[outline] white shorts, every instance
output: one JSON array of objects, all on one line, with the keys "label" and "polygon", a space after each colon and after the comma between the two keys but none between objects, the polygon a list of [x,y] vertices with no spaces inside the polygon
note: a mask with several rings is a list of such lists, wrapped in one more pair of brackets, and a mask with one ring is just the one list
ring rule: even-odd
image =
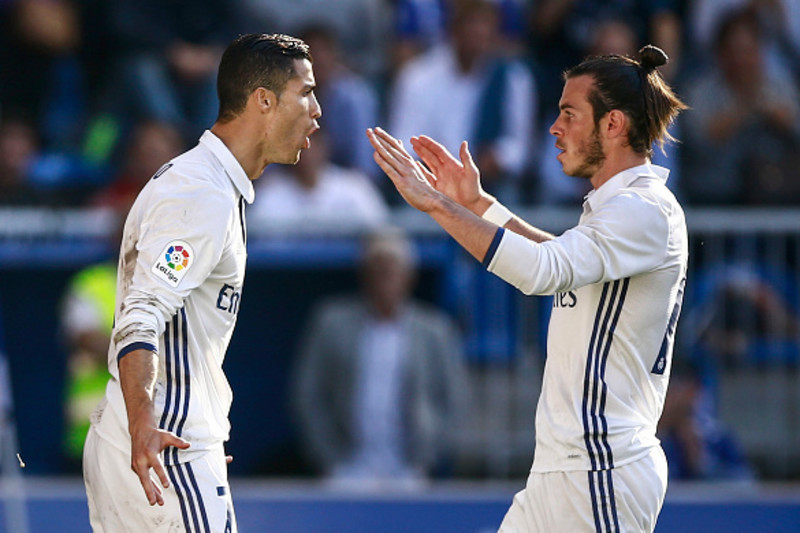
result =
[{"label": "white shorts", "polygon": [[647,457],[611,470],[590,472],[584,471],[564,472],[530,473],[525,489],[517,493],[499,529],[499,533],[573,533],[592,532],[649,533],[653,531],[666,494],[667,482],[667,463],[663,451],[657,447]]},{"label": "white shorts", "polygon": [[[123,452],[98,435],[93,426],[89,432],[85,446],[83,468],[91,523],[94,533],[141,532],[166,533],[182,532],[193,533],[237,533],[237,527],[227,477],[227,467],[223,451],[210,452],[193,461],[173,466],[165,466],[170,482],[169,488],[162,490],[164,505],[150,506],[137,476],[131,469],[130,453]],[[151,475],[160,487],[155,473]]]}]

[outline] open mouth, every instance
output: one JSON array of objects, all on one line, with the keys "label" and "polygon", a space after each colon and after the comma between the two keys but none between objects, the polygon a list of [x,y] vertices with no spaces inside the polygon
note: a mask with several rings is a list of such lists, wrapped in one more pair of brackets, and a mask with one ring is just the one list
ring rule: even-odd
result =
[{"label": "open mouth", "polygon": [[311,142],[310,138],[316,131],[320,129],[318,125],[315,124],[312,128],[308,134],[305,139],[303,148],[306,149],[310,148],[311,144]]}]

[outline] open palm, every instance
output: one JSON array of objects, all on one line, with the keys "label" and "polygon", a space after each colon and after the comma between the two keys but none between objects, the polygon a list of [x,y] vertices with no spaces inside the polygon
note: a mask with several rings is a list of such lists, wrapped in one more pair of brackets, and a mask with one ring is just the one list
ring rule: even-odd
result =
[{"label": "open palm", "polygon": [[452,199],[461,205],[475,211],[479,203],[490,196],[483,191],[480,182],[480,173],[472,158],[466,141],[462,142],[459,153],[460,161],[453,156],[444,146],[427,136],[411,137],[411,143],[416,153],[430,170],[435,179],[430,181],[434,188]]}]

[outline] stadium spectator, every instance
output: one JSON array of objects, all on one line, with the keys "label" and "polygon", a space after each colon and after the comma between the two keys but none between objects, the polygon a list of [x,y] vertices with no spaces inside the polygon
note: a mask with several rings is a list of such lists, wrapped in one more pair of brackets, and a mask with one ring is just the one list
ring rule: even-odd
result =
[{"label": "stadium spectator", "polygon": [[68,351],[68,360],[64,402],[65,414],[65,431],[63,449],[68,469],[75,473],[80,472],[83,448],[90,425],[90,415],[104,395],[109,377],[107,362],[108,347],[112,328],[116,290],[116,264],[113,260],[87,266],[77,272],[70,280],[62,301],[61,325]]},{"label": "stadium spectator", "polygon": [[399,72],[392,90],[389,109],[389,122],[398,139],[408,143],[412,135],[428,135],[438,139],[451,151],[456,152],[462,140],[467,139],[474,150],[481,169],[484,186],[495,195],[514,203],[518,202],[519,181],[528,161],[536,119],[537,95],[535,84],[526,66],[510,57],[505,57],[497,45],[500,17],[496,5],[488,0],[465,0],[455,5],[447,42],[432,49],[409,63]]},{"label": "stadium spectator", "polygon": [[8,118],[0,121],[0,205],[34,205],[41,202],[42,197],[30,184],[30,171],[35,159],[38,155],[38,141],[34,127],[24,120],[15,118]]},{"label": "stadium spectator", "polygon": [[340,42],[349,66],[370,80],[384,70],[391,24],[389,3],[384,1],[366,0],[337,0],[333,2],[325,0],[239,0],[243,5],[251,24],[260,29],[254,31],[278,32],[299,35],[306,28],[312,26],[323,26],[329,29]]},{"label": "stadium spectator", "polygon": [[309,458],[332,483],[361,488],[415,487],[447,459],[451,450],[454,423],[463,413],[467,384],[459,336],[449,318],[440,311],[413,299],[411,295],[415,276],[415,256],[411,242],[401,233],[382,229],[371,235],[365,245],[362,261],[361,294],[330,299],[318,304],[308,324],[299,356],[294,387],[294,402]]},{"label": "stadium spectator", "polygon": [[[672,80],[680,69],[682,53],[683,25],[679,8],[681,0],[544,0],[535,2],[530,12],[528,37],[531,53],[537,60],[538,80],[557,80],[566,68],[581,61],[590,47],[590,41],[594,36],[592,29],[598,20],[609,18],[626,18],[636,31],[636,50],[645,42],[649,42],[663,49],[670,58],[670,64],[662,68],[665,79]],[[558,83],[547,83],[542,85],[540,98],[541,110],[546,113],[557,107],[561,92]]]},{"label": "stadium spectator", "polygon": [[711,265],[697,276],[695,296],[690,308],[683,344],[687,352],[691,351],[695,360],[713,372],[717,368],[726,370],[777,365],[796,365],[800,359],[800,347],[797,340],[800,333],[800,315],[788,302],[795,301],[797,288],[790,281],[791,275],[776,269],[738,263]]},{"label": "stadium spectator", "polygon": [[685,144],[684,191],[688,201],[697,204],[795,204],[800,201],[800,182],[796,177],[800,145],[800,90],[789,72],[765,61],[763,31],[756,14],[752,9],[730,12],[720,24],[714,40],[715,60],[714,66],[688,85],[687,100],[693,111],[685,116]]},{"label": "stadium spectator", "polygon": [[194,139],[217,118],[216,72],[224,46],[239,33],[243,24],[237,2],[228,2],[224,0],[116,0],[107,6],[109,34],[113,36],[118,71],[110,89],[120,100],[110,105],[120,118],[132,116],[136,119],[153,119],[179,126],[186,138]]},{"label": "stadium spectator", "polygon": [[749,481],[754,480],[754,474],[734,434],[712,414],[708,393],[697,374],[688,367],[684,368],[677,364],[673,367],[671,379],[657,433],[667,457],[670,479],[689,480],[726,480]]},{"label": "stadium spectator", "polygon": [[13,112],[33,119],[44,146],[61,149],[75,145],[80,139],[84,108],[81,65],[77,58],[81,41],[81,29],[79,13],[73,3],[65,0],[12,0],[0,4],[0,98],[4,113]]},{"label": "stadium spectator", "polygon": [[693,0],[687,13],[687,27],[693,28],[689,37],[696,56],[702,60],[713,61],[714,38],[722,21],[732,12],[748,9],[752,11],[764,28],[763,36],[765,52],[770,63],[781,64],[783,68],[795,69],[796,74],[800,75],[800,3],[793,0]]},{"label": "stadium spectator", "polygon": [[297,232],[324,232],[338,229],[349,230],[374,226],[388,219],[388,208],[376,185],[361,171],[337,166],[330,159],[329,137],[320,130],[311,141],[311,146],[296,165],[271,167],[256,184],[257,201],[252,206],[249,219],[250,227]]},{"label": "stadium spectator", "polygon": [[[409,61],[430,48],[445,41],[447,32],[447,21],[452,15],[453,8],[460,0],[397,0],[393,2],[394,38],[392,42],[390,54],[390,71],[392,75]],[[525,0],[495,0],[500,13],[500,39],[503,46],[516,51],[521,51],[524,42],[525,24],[529,3]]]},{"label": "stadium spectator", "polygon": [[94,206],[111,208],[124,216],[130,207],[143,186],[156,172],[161,166],[184,150],[185,146],[177,129],[168,124],[150,120],[145,120],[136,125],[124,150],[124,155],[120,171],[110,184],[99,191],[89,202]]}]

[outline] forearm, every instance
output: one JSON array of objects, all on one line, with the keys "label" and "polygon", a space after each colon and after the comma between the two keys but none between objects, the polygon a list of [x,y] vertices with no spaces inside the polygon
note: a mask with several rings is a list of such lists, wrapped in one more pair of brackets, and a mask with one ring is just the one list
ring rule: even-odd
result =
[{"label": "forearm", "polygon": [[144,349],[137,349],[126,354],[119,361],[119,368],[120,382],[125,402],[129,425],[129,432],[133,434],[137,425],[143,423],[152,427],[155,427],[153,400],[153,393],[157,370],[157,356],[154,352]]},{"label": "forearm", "polygon": [[[512,213],[506,208],[499,204],[493,206],[496,202],[495,198],[489,197],[489,200],[483,199],[472,211],[476,214],[485,218],[494,223],[537,243],[545,242],[554,238],[554,235],[537,228],[531,225]],[[493,217],[486,214],[491,207],[497,213],[505,213],[505,216],[501,214],[495,214]]]},{"label": "forearm", "polygon": [[[479,261],[483,261],[490,246],[497,232],[498,224],[485,220],[481,217],[496,200],[483,198],[469,209],[457,203],[445,195],[442,195],[434,208],[428,214],[467,251]],[[530,225],[513,214],[511,219],[506,222],[503,227],[528,239],[538,243],[554,239],[553,235]]]},{"label": "forearm", "polygon": [[478,215],[444,195],[440,195],[434,207],[427,213],[468,252],[479,261],[483,260],[497,232],[498,226],[483,219]]}]

